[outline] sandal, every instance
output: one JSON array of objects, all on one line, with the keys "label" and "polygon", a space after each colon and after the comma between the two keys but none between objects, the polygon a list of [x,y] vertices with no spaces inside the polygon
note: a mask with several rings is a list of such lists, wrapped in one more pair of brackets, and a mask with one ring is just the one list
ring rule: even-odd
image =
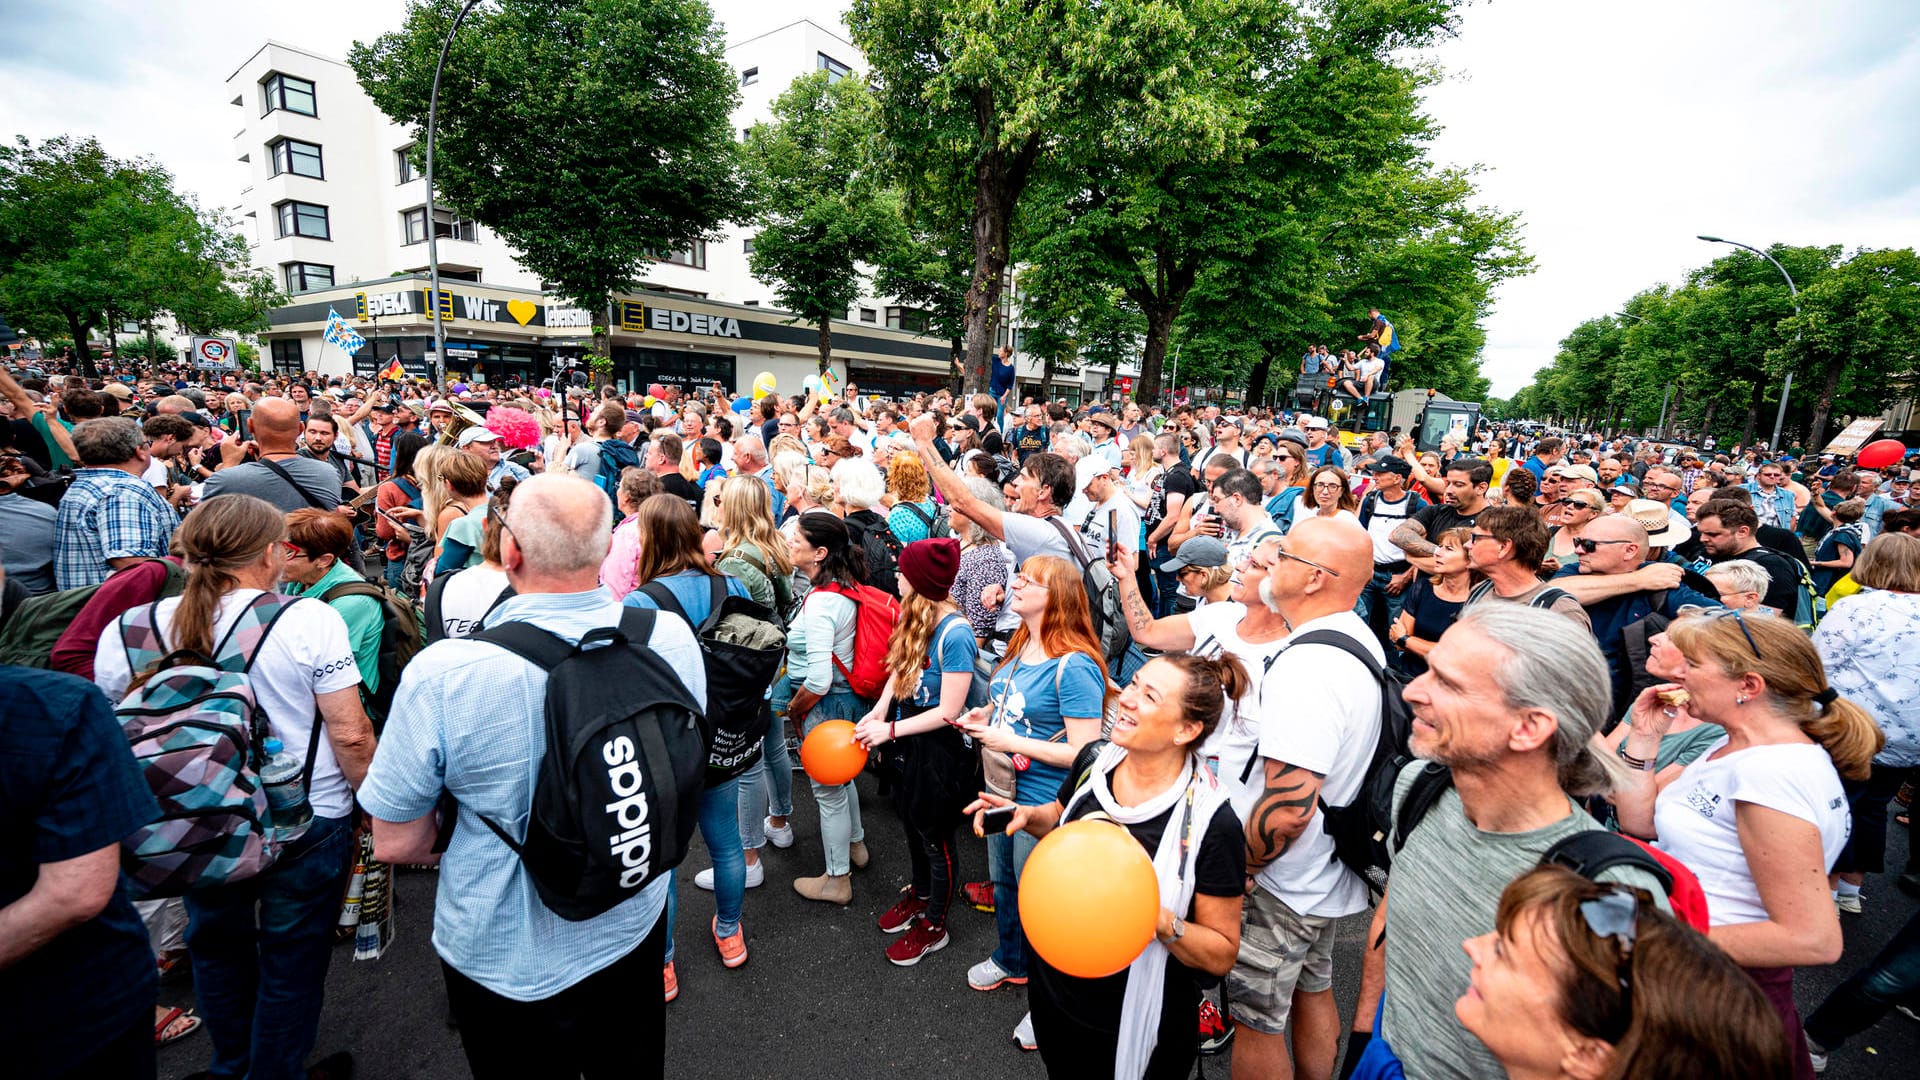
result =
[{"label": "sandal", "polygon": [[155,1022],[155,1047],[165,1046],[191,1035],[202,1026],[203,1020],[189,1010],[176,1007],[171,1008]]}]

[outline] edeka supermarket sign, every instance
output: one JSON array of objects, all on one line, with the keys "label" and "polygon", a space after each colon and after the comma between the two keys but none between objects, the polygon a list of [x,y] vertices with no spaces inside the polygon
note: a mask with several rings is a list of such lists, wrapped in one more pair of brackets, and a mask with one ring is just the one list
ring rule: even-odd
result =
[{"label": "edeka supermarket sign", "polygon": [[742,338],[740,323],[736,318],[689,312],[647,305],[632,301],[624,301],[619,304],[619,329],[628,332],[657,331],[736,339]]},{"label": "edeka supermarket sign", "polygon": [[[489,323],[510,323],[522,326],[541,326],[555,328],[591,326],[591,313],[576,307],[542,304],[523,299],[499,300],[442,289],[439,294],[439,306],[442,319]],[[428,300],[431,289],[406,289],[380,293],[355,293],[356,320],[362,322],[380,318],[431,316]]]}]

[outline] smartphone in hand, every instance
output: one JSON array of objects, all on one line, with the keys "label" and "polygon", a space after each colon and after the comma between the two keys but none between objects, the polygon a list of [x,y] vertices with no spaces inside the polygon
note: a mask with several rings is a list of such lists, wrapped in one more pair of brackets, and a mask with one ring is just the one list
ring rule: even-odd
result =
[{"label": "smartphone in hand", "polygon": [[1117,510],[1109,509],[1107,516],[1107,548],[1106,561],[1112,563],[1117,561],[1119,546],[1117,535]]},{"label": "smartphone in hand", "polygon": [[1002,834],[1011,822],[1016,806],[994,807],[980,813],[981,828],[984,835]]}]

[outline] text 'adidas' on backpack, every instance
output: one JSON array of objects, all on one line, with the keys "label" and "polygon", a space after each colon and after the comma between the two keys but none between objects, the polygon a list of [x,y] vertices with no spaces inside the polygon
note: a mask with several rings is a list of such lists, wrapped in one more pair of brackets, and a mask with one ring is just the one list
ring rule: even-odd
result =
[{"label": "text 'adidas' on backpack", "polygon": [[849,667],[834,656],[834,665],[848,681],[854,695],[874,701],[881,695],[891,677],[886,661],[890,640],[900,613],[898,600],[871,585],[843,586],[835,582],[815,587],[820,591],[831,592],[844,596],[855,604],[856,614],[853,664]]},{"label": "text 'adidas' on backpack", "polygon": [[623,610],[619,626],[592,630],[576,644],[526,622],[508,621],[472,636],[509,650],[548,672],[543,721],[546,749],[539,764],[523,841],[484,815],[480,819],[521,858],[543,903],[563,920],[585,921],[614,908],[683,860],[697,820],[708,755],[704,713],[673,668],[648,646],[657,613],[630,607]]},{"label": "text 'adidas' on backpack", "polygon": [[[286,837],[275,834],[267,797],[258,773],[268,723],[258,705],[249,674],[253,659],[280,616],[297,601],[269,591],[255,596],[211,656],[168,649],[156,624],[158,602],[128,611],[121,624],[130,669],[135,675],[151,668],[156,672],[115,710],[144,777],[161,806],[161,816],[123,840],[122,864],[140,898],[175,897],[192,890],[240,882],[272,866]],[[316,713],[304,774],[309,782],[321,730]]]},{"label": "text 'adidas' on backpack", "polygon": [[[720,784],[737,777],[758,762],[771,717],[766,698],[785,655],[785,636],[770,609],[749,598],[729,594],[724,576],[708,577],[711,599],[708,617],[692,629],[702,652],[706,677],[706,714],[709,730],[708,784]],[[661,609],[687,619],[687,612],[665,582],[654,580],[639,589]]]}]

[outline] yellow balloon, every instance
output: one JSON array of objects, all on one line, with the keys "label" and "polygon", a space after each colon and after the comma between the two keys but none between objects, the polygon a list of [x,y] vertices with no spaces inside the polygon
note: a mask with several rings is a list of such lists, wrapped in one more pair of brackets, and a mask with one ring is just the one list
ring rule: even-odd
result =
[{"label": "yellow balloon", "polygon": [[752,397],[755,401],[776,391],[776,377],[770,372],[763,371],[756,376],[753,383]]}]

